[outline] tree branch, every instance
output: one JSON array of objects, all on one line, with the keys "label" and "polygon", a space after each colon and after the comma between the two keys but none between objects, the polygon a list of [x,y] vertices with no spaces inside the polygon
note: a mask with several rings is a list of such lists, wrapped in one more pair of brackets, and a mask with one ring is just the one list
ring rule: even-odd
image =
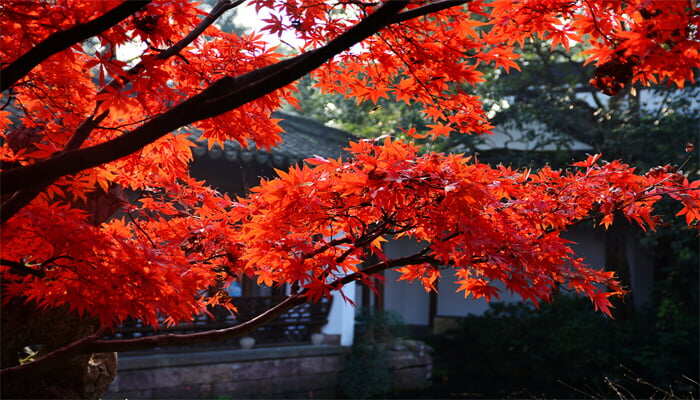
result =
[{"label": "tree branch", "polygon": [[[225,12],[236,7],[246,0],[237,0],[232,2],[231,0],[220,0],[204,19],[185,37],[169,48],[159,53],[155,58],[159,60],[165,60],[177,54],[194,41],[198,37]],[[133,76],[144,70],[145,64],[141,61],[127,71],[127,74],[119,79],[112,79],[98,94],[102,94],[106,92],[108,88],[115,90],[121,89],[125,84],[129,82],[129,76]],[[95,108],[97,109],[102,102],[98,102]]]},{"label": "tree branch", "polygon": [[378,263],[372,265],[363,269],[363,270],[350,274],[342,278],[338,278],[329,285],[339,288],[347,284],[360,279],[364,276],[374,274],[390,268],[407,265],[419,264],[434,261],[433,258],[425,255],[430,248],[425,248],[420,252],[413,255]]},{"label": "tree branch", "polygon": [[[171,47],[156,56],[157,59],[164,60],[177,54],[199,36],[225,12],[241,4],[244,0],[220,0],[207,16],[184,38]],[[35,198],[53,181],[38,186],[26,188],[17,192],[0,207],[0,224],[7,221]],[[109,115],[109,109],[96,116],[94,114],[86,119],[77,129],[67,144],[64,151],[76,150],[80,148],[95,127]],[[128,75],[134,76],[145,68],[145,64],[141,62],[127,71],[127,75],[121,79],[112,79],[98,94],[106,93],[107,88],[118,90],[128,82]],[[95,113],[102,103],[98,101],[95,106]]]},{"label": "tree branch", "polygon": [[375,12],[347,31],[320,48],[234,78],[226,77],[219,80],[199,94],[194,96],[147,122],[140,127],[110,141],[87,148],[67,152],[29,166],[16,168],[1,173],[2,191],[6,193],[52,181],[62,176],[76,173],[126,156],[155,141],[169,132],[182,126],[229,111],[272,92],[293,82],[318,67],[337,54],[372,35],[392,22],[392,17],[407,4],[409,0],[394,0],[386,3]]},{"label": "tree branch", "polygon": [[0,92],[4,91],[13,85],[35,67],[49,57],[106,30],[119,23],[148,4],[151,0],[128,0],[103,15],[86,23],[80,24],[63,31],[55,32],[5,68],[0,71]]},{"label": "tree branch", "polygon": [[[229,328],[188,334],[164,334],[132,339],[116,340],[97,340],[86,346],[83,352],[90,352],[129,351],[157,347],[198,344],[228,339],[248,334],[264,324],[271,321],[292,308],[308,301],[306,295],[309,291],[305,290],[297,294],[291,295],[281,302],[251,320]],[[427,262],[430,258],[423,255],[427,250],[423,252],[410,256],[378,263],[366,268],[362,271],[336,280],[330,286],[338,287],[359,279],[364,274],[372,274],[393,267]]]},{"label": "tree branch", "polygon": [[[188,334],[166,334],[122,340],[99,340],[100,332],[78,340],[52,352],[30,363],[0,370],[0,375],[6,380],[16,373],[23,373],[30,369],[43,367],[58,359],[85,353],[114,352],[132,351],[157,347],[188,345],[224,340],[248,334],[264,324],[271,321],[292,308],[309,301],[305,294],[309,291],[305,290],[297,294],[292,295],[263,313],[250,320],[235,326],[228,328]],[[392,267],[428,262],[433,259],[425,255],[429,249],[427,248],[414,255],[377,263],[360,271],[338,279],[331,283],[332,287],[339,288],[346,284],[359,279],[364,275],[373,274]]]},{"label": "tree branch", "polygon": [[38,187],[32,187],[20,190],[14,193],[4,202],[0,206],[0,224],[3,224],[39,195],[46,185],[42,185]]},{"label": "tree branch", "polygon": [[[197,38],[225,12],[241,4],[244,0],[237,0],[232,3],[231,0],[220,0],[205,18],[185,37],[169,48],[158,54],[155,58],[161,60],[165,60],[177,54]],[[85,120],[75,132],[66,146],[66,150],[72,150],[77,149],[82,145],[96,125],[103,120],[109,115],[109,110],[104,111],[101,115],[96,118],[94,116],[102,101],[98,101],[95,106],[95,110],[92,116]],[[115,90],[120,90],[124,85],[130,81],[129,76],[134,76],[144,70],[145,64],[141,61],[127,71],[127,75],[117,79],[113,79],[99,91],[97,95],[106,93],[108,88]],[[93,119],[99,121],[96,123],[91,123]]]},{"label": "tree branch", "polygon": [[43,278],[45,275],[45,271],[29,268],[25,263],[4,259],[0,259],[0,264],[7,266],[11,268],[13,272],[17,273],[19,275],[32,275],[39,278]]},{"label": "tree branch", "polygon": [[398,23],[423,16],[467,3],[472,0],[443,0],[431,3],[427,5],[423,6],[400,13],[393,17],[390,24]]},{"label": "tree branch", "polygon": [[349,244],[354,243],[350,237],[344,237],[344,238],[332,240],[320,247],[308,253],[303,254],[303,258],[306,259],[311,258],[333,247],[343,244]]},{"label": "tree branch", "polygon": [[85,352],[84,350],[87,345],[93,342],[103,335],[105,331],[101,329],[93,334],[77,340],[48,353],[32,362],[25,364],[7,368],[0,370],[0,376],[4,379],[12,379],[12,377],[25,373],[29,370],[33,370],[52,367],[52,363],[62,359],[65,359]]},{"label": "tree branch", "polygon": [[86,346],[82,352],[95,353],[95,352],[128,351],[158,347],[199,344],[239,337],[252,332],[259,327],[273,320],[290,309],[307,301],[303,294],[294,294],[263,313],[250,320],[229,328],[186,334],[164,334],[132,339],[114,340],[96,340]]},{"label": "tree branch", "polygon": [[177,54],[204,32],[204,30],[212,24],[226,11],[236,7],[244,2],[246,0],[220,0],[210,12],[193,31],[192,31],[184,38],[174,45],[158,55],[158,59],[166,59],[176,54]]},{"label": "tree branch", "polygon": [[82,123],[77,129],[66,145],[64,151],[67,151],[79,149],[85,141],[89,136],[92,131],[100,123],[109,115],[109,111],[105,111],[96,117],[91,116]]},{"label": "tree branch", "polygon": [[[49,185],[54,181],[42,185],[31,187],[27,187],[16,192],[0,206],[0,224],[3,224],[39,195]],[[87,138],[93,129],[108,116],[108,112],[106,111],[95,118],[90,117],[83,122],[69,141],[66,146],[66,150],[73,150],[78,149]]]}]

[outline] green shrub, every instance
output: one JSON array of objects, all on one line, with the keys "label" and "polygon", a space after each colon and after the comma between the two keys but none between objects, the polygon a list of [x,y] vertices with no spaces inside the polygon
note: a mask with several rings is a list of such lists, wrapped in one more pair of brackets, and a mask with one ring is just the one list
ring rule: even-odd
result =
[{"label": "green shrub", "polygon": [[387,362],[388,348],[395,339],[404,335],[406,330],[401,315],[390,311],[378,312],[370,312],[363,310],[357,318],[355,341],[345,363],[345,368],[340,377],[340,386],[341,394],[346,397],[356,399],[373,397],[389,393],[392,386],[392,376]]},{"label": "green shrub", "polygon": [[[697,388],[677,381],[684,375],[695,379],[698,375],[698,318],[678,309],[674,315],[655,316],[654,321],[631,319],[624,321],[613,320],[593,311],[587,299],[566,295],[558,295],[552,303],[543,305],[538,311],[524,304],[493,304],[491,310],[483,315],[464,318],[459,328],[443,335],[432,337],[430,341],[435,350],[436,381],[443,383],[434,394],[438,397],[462,394],[466,397],[550,397],[580,398],[584,393],[605,398],[617,396],[609,382],[624,382],[629,391],[642,398],[651,395],[649,386],[636,382],[636,376],[664,387],[675,387],[680,391],[697,393]],[[659,312],[673,305],[659,306]]]}]

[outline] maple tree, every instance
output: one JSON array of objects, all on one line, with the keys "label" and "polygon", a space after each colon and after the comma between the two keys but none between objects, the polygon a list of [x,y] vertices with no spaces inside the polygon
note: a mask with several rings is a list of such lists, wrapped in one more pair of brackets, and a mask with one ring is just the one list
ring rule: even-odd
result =
[{"label": "maple tree", "polygon": [[[653,206],[663,195],[679,201],[687,224],[696,225],[700,215],[700,181],[692,181],[669,165],[641,174],[621,162],[603,163],[595,155],[564,172],[545,168],[535,171],[488,166],[466,156],[419,152],[415,145],[389,139],[350,143],[350,160],[329,160],[317,157],[256,187],[246,198],[233,199],[188,176],[193,144],[188,134],[197,132],[212,145],[231,139],[269,149],[282,140],[280,126],[269,115],[284,102],[293,102],[294,81],[311,72],[323,91],[374,103],[390,93],[398,100],[420,109],[431,122],[426,132],[405,132],[414,137],[488,133],[491,127],[479,100],[465,89],[483,80],[480,65],[517,70],[518,47],[534,35],[567,48],[572,40],[587,44],[589,61],[598,65],[591,83],[607,94],[631,85],[666,83],[684,87],[700,64],[698,27],[700,15],[693,1],[519,0],[357,1],[249,0],[262,13],[268,33],[294,32],[301,44],[297,55],[285,55],[256,33],[236,34],[219,31],[214,22],[244,0],[221,0],[207,13],[188,1],[60,1],[38,3],[10,0],[1,5],[0,87],[6,100],[0,115],[2,130],[2,252],[3,302],[30,301],[40,309],[65,307],[86,318],[98,318],[99,329],[22,366],[3,365],[5,374],[17,374],[78,354],[201,342],[244,334],[295,305],[324,296],[350,282],[389,268],[399,268],[403,279],[419,281],[429,290],[445,265],[456,270],[464,296],[494,298],[500,294],[493,281],[535,303],[547,299],[560,284],[591,297],[596,308],[609,314],[609,298],[625,292],[611,273],[587,266],[558,234],[568,227],[590,217],[607,227],[616,211],[645,228],[654,228]],[[207,298],[200,293],[214,285],[220,288],[247,274],[267,285],[297,284],[300,290],[251,321],[220,331],[108,341],[99,338],[127,316],[157,326],[162,316],[168,324],[187,320],[214,304],[236,309],[222,290]],[[386,259],[381,244],[388,236],[408,236],[426,243],[422,251],[402,258]],[[131,61],[116,58],[120,45],[145,43],[143,53]],[[360,267],[370,254],[379,257],[376,264]]]}]

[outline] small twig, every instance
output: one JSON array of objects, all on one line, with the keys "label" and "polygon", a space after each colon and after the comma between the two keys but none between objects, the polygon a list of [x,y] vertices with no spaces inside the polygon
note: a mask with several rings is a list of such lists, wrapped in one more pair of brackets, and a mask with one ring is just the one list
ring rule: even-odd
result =
[{"label": "small twig", "polygon": [[351,238],[345,237],[346,238],[332,240],[324,245],[313,251],[308,253],[303,254],[302,257],[306,259],[311,258],[331,248],[341,244],[348,244],[352,242]]},{"label": "small twig", "polygon": [[692,379],[684,374],[682,374],[681,377],[687,380],[696,385],[700,384],[698,382],[698,381]]},{"label": "small twig", "polygon": [[56,256],[48,259],[44,261],[39,265],[42,269],[50,266],[47,264],[49,264],[60,259],[64,259],[75,260],[73,257],[65,255],[60,255],[62,256]]},{"label": "small twig", "polygon": [[678,168],[678,171],[682,171],[683,169],[688,163],[691,159],[692,158],[692,154],[691,152],[681,164]]},{"label": "small twig", "polygon": [[228,255],[226,254],[216,254],[215,255],[199,260],[195,260],[190,262],[193,263],[206,263],[209,261],[219,258],[225,257]]},{"label": "small twig", "polygon": [[438,1],[416,8],[399,13],[393,17],[391,23],[393,24],[402,22],[441,11],[470,2],[472,0],[441,0],[443,1]]},{"label": "small twig", "polygon": [[583,391],[561,380],[557,380],[557,382],[576,392],[588,397],[591,399],[595,399],[596,397],[593,395],[589,393]]},{"label": "small twig", "polygon": [[595,30],[608,42],[608,45],[614,48],[616,44],[611,38],[602,31],[599,25],[597,16],[596,16],[594,11],[588,0],[584,0],[584,2],[588,8],[589,10],[594,23]]},{"label": "small twig", "polygon": [[340,1],[335,5],[355,5],[359,6],[363,8],[368,7],[373,7],[378,5],[380,3],[374,2],[365,2],[358,0],[346,0],[344,1]]},{"label": "small twig", "polygon": [[0,106],[0,111],[4,110],[10,103],[14,98],[14,93],[12,88],[9,89],[7,99],[5,103],[1,108]]},{"label": "small twig", "polygon": [[660,105],[655,115],[654,120],[658,120],[661,118],[661,114],[666,107],[666,104],[670,96],[671,92],[669,89],[668,92],[667,90],[663,99],[660,103]]},{"label": "small twig", "polygon": [[96,129],[113,130],[117,130],[122,131],[122,128],[142,123],[154,118],[154,116],[150,116],[140,120],[115,126],[114,127],[96,126]]},{"label": "small twig", "polygon": [[[0,223],[4,223],[32,201],[44,190],[50,185],[50,183],[33,187],[24,188],[16,192],[0,206]],[[108,114],[106,110],[95,118],[88,118],[79,126],[74,134],[66,145],[65,150],[73,150],[79,148],[96,125],[105,119]]]},{"label": "small twig", "polygon": [[130,211],[127,210],[127,215],[129,216],[131,220],[138,229],[138,230],[142,232],[154,248],[156,245],[147,232],[144,230],[133,216]]},{"label": "small twig", "polygon": [[330,284],[330,287],[339,288],[349,283],[360,279],[364,276],[373,274],[389,268],[406,265],[419,264],[432,261],[435,259],[424,255],[429,251],[429,246],[419,252],[410,256],[400,258],[374,264],[362,270],[337,279]]}]

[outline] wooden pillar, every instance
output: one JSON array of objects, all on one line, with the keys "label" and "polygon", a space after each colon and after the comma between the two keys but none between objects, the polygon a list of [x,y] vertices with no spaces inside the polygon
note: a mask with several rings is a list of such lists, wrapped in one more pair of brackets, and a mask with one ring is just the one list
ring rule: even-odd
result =
[{"label": "wooden pillar", "polygon": [[439,283],[440,281],[438,277],[435,283],[436,290],[429,292],[429,307],[428,324],[431,329],[431,331],[434,326],[434,321],[437,314],[438,302],[438,297]]},{"label": "wooden pillar", "polygon": [[[629,224],[623,217],[617,215],[612,226],[605,232],[605,267],[615,272],[618,278],[624,287],[630,288],[630,265],[627,252],[627,239],[632,236],[628,234]],[[634,303],[632,299],[633,293],[630,293],[622,299],[611,299],[615,309],[613,312],[615,318],[623,320],[631,317],[634,311]]]}]

